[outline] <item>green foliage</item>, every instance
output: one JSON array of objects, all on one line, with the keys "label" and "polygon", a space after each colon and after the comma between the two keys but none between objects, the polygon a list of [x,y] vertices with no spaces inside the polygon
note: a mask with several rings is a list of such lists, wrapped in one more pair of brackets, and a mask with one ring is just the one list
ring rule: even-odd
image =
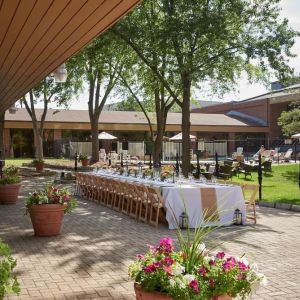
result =
[{"label": "green foliage", "polygon": [[21,181],[21,179],[17,176],[9,176],[5,177],[4,175],[4,177],[0,179],[0,185],[16,184],[20,183]]},{"label": "green foliage", "polygon": [[86,160],[90,159],[88,158],[90,157],[86,154],[80,154],[79,159],[79,161]]},{"label": "green foliage", "polygon": [[284,135],[284,136],[289,137],[294,134],[300,132],[300,104],[299,102],[295,102],[290,105],[290,110],[286,111],[283,111],[278,119],[278,125],[282,127],[282,131]]},{"label": "green foliage", "polygon": [[64,213],[71,213],[76,207],[76,200],[72,197],[70,192],[68,189],[64,188],[61,189],[51,185],[46,185],[42,191],[36,191],[34,192],[29,194],[28,198],[26,200],[26,215],[29,211],[31,206],[34,205],[56,204],[60,204],[64,206],[65,208]]},{"label": "green foliage", "polygon": [[4,176],[8,177],[11,176],[16,176],[18,173],[18,167],[17,167],[13,165],[7,165],[9,166],[5,166],[4,171],[3,169]]},{"label": "green foliage", "polygon": [[19,284],[16,277],[13,273],[13,270],[16,266],[16,261],[11,255],[11,251],[8,245],[0,240],[0,299],[2,300],[6,294],[10,294],[12,293],[19,294],[20,292]]},{"label": "green foliage", "polygon": [[39,164],[44,164],[45,163],[44,159],[36,158],[38,159],[34,159],[32,162],[34,165]]}]

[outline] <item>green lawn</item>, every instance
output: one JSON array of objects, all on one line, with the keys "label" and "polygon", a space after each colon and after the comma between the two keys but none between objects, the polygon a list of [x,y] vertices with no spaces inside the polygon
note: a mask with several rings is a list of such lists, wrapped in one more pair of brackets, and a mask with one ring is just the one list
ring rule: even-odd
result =
[{"label": "green lawn", "polygon": [[[31,158],[26,158],[22,159],[7,159],[6,158],[5,163],[8,167],[8,165],[14,165],[19,167],[22,166],[23,163],[28,163],[32,162],[33,159]],[[50,159],[45,159],[45,162],[48,163],[55,163],[70,162],[70,160],[63,159],[49,158]]]},{"label": "green lawn", "polygon": [[[285,165],[275,165],[275,163],[272,167],[272,174],[263,174],[262,189],[262,201],[276,202],[289,203],[300,205],[300,192],[298,183],[299,165],[295,164]],[[232,181],[237,182],[246,182],[258,184],[257,173],[252,173],[252,179],[248,177],[246,181],[243,175],[240,175],[240,179],[235,176],[233,177]]]}]

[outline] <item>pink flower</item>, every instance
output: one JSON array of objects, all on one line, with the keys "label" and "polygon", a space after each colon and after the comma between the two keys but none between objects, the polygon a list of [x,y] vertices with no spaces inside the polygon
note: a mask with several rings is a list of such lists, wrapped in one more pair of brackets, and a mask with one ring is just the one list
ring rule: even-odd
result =
[{"label": "pink flower", "polygon": [[192,280],[189,285],[189,288],[193,290],[195,292],[193,293],[199,294],[200,292],[199,286],[198,285],[198,281],[196,280]]},{"label": "pink flower", "polygon": [[64,195],[63,198],[64,202],[66,202],[70,201],[70,196],[68,195]]},{"label": "pink flower", "polygon": [[162,266],[161,262],[156,262],[152,264],[156,267],[154,268],[157,268],[161,267],[161,264]]},{"label": "pink flower", "polygon": [[219,259],[223,259],[225,256],[225,254],[222,250],[220,253],[219,251],[216,255],[217,258]]},{"label": "pink flower", "polygon": [[213,278],[209,278],[208,283],[209,281],[209,285],[211,288],[215,288],[215,282]]},{"label": "pink flower", "polygon": [[199,274],[204,277],[206,277],[206,275],[208,271],[205,267],[201,266],[198,270]]},{"label": "pink flower", "polygon": [[157,250],[161,252],[169,254],[170,253],[173,251],[173,240],[171,238],[165,237],[167,238],[162,238],[160,241],[159,246]]},{"label": "pink flower", "polygon": [[169,257],[165,257],[163,261],[163,265],[164,264],[168,266],[171,266],[174,262],[174,260],[173,259]]},{"label": "pink flower", "polygon": [[224,272],[228,271],[236,266],[237,261],[236,260],[234,257],[230,257],[228,258],[227,258],[225,262],[224,262],[222,266],[224,271],[226,271]]},{"label": "pink flower", "polygon": [[245,263],[238,261],[238,265],[241,272],[242,271],[243,272],[248,270],[249,268]]},{"label": "pink flower", "polygon": [[209,262],[210,267],[211,266],[215,266],[216,264],[216,263],[212,258]]},{"label": "pink flower", "polygon": [[139,254],[135,256],[138,257],[136,258],[140,260],[144,259],[144,255],[140,254]]},{"label": "pink flower", "polygon": [[142,269],[147,273],[151,273],[156,271],[156,267],[152,264],[150,265],[146,266]]},{"label": "pink flower", "polygon": [[163,266],[164,271],[169,275],[173,275],[172,270],[170,266]]}]

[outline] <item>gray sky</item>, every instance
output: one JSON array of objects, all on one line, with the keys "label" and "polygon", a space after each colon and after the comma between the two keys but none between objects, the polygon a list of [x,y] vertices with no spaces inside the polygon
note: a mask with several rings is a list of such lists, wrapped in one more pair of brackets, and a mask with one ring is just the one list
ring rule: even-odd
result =
[{"label": "gray sky", "polygon": [[[234,100],[236,101],[245,99],[265,93],[268,91],[264,85],[260,84],[249,84],[245,78],[241,78],[238,82],[237,91],[234,93],[230,93],[225,95],[221,98],[217,98],[213,95],[211,96],[205,95],[196,95],[197,98],[201,98],[203,100],[208,100],[229,101]],[[300,31],[300,0],[281,0],[282,13],[282,17],[286,17],[289,21],[291,27],[296,30]],[[290,65],[295,68],[295,71],[298,75],[300,72],[300,38],[297,38],[292,52],[299,56],[290,60]],[[78,100],[74,100],[70,108],[73,109],[87,109],[87,100],[86,96],[82,95]]]}]

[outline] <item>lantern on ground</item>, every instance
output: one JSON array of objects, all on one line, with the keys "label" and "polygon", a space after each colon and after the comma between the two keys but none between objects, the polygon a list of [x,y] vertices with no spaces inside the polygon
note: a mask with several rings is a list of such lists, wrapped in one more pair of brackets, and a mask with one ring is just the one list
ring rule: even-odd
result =
[{"label": "lantern on ground", "polygon": [[187,214],[185,213],[187,212],[182,212],[182,213],[179,217],[179,227],[182,229],[187,229],[189,224],[189,219]]},{"label": "lantern on ground", "polygon": [[238,209],[237,208],[234,212],[234,216],[233,221],[234,225],[242,225],[242,214],[240,210]]}]

